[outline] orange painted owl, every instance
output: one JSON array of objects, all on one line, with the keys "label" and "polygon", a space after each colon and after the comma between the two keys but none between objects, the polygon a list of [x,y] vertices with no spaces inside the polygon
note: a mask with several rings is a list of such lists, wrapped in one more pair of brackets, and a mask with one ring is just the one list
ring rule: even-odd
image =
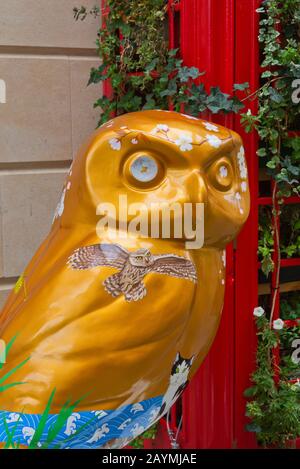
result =
[{"label": "orange painted owl", "polygon": [[[14,372],[5,379],[6,388],[0,394],[0,442],[8,441],[7,431],[14,429],[13,440],[27,446],[73,448],[123,447],[153,424],[170,409],[207,354],[216,333],[222,309],[225,284],[225,247],[237,235],[247,218],[249,210],[249,196],[246,163],[241,139],[237,134],[223,127],[178,113],[165,111],[143,111],[118,117],[103,125],[82,149],[73,163],[65,184],[50,233],[34,256],[8,300],[0,316],[0,338],[10,345],[6,363],[0,373]],[[60,418],[63,407],[66,418]],[[47,405],[50,409],[45,417]]]}]

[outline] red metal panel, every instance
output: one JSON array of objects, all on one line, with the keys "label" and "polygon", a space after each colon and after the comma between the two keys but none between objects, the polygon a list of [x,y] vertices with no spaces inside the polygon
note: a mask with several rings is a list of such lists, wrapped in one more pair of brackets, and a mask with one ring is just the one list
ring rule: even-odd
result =
[{"label": "red metal panel", "polygon": [[[183,398],[183,420],[182,443],[185,448],[232,448],[233,437],[234,403],[234,252],[232,246],[227,249],[226,296],[222,319],[217,336],[212,348],[197,374],[192,381]],[[185,63],[191,66],[196,66],[201,70],[205,70],[206,74],[202,78],[207,88],[211,86],[220,86],[223,91],[231,92],[234,81],[234,25],[235,17],[234,10],[235,0],[182,0],[182,10],[181,52]],[[214,121],[233,128],[233,117],[208,116]]]},{"label": "red metal panel", "polygon": [[[249,385],[249,376],[254,368],[255,362],[256,338],[253,317],[253,310],[258,302],[257,254],[258,242],[258,159],[256,155],[258,140],[256,133],[248,135],[244,133],[237,116],[236,122],[236,129],[243,137],[248,165],[251,200],[251,209],[249,218],[237,241],[236,260],[235,318],[235,431],[235,446],[239,448],[255,447],[256,443],[253,434],[246,432],[244,427],[246,423],[245,412],[246,401],[242,394]],[[258,23],[259,19],[256,10],[260,4],[259,0],[236,1],[236,47],[235,70],[235,81],[239,83],[249,81],[251,91],[258,89],[259,77]],[[254,100],[246,105],[255,113],[257,104]]]}]

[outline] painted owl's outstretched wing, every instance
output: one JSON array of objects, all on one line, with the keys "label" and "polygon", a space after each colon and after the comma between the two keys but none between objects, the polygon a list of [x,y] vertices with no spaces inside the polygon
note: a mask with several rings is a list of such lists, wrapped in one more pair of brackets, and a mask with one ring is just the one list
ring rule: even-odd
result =
[{"label": "painted owl's outstretched wing", "polygon": [[97,244],[83,247],[76,249],[68,259],[68,264],[71,268],[80,270],[93,268],[99,266],[107,266],[114,267],[120,269],[123,267],[128,258],[129,254],[127,250],[116,244],[106,244]]},{"label": "painted owl's outstretched wing", "polygon": [[186,279],[190,280],[196,283],[197,281],[197,275],[195,265],[188,259],[184,257],[171,254],[162,255],[154,256],[154,263],[151,265],[150,272],[154,272],[158,273]]}]

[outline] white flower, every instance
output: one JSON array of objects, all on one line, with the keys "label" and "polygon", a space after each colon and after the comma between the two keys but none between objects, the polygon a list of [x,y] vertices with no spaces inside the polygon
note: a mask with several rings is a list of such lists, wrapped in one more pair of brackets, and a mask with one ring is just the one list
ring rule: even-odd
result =
[{"label": "white flower", "polygon": [[180,134],[178,139],[175,140],[175,143],[178,147],[179,145],[180,150],[184,152],[185,151],[189,151],[193,149],[192,142],[192,138],[190,135],[184,134]]},{"label": "white flower", "polygon": [[226,250],[223,250],[222,257],[222,261],[225,268],[226,265]]},{"label": "white flower", "polygon": [[168,125],[164,124],[157,124],[155,128],[151,131],[151,134],[155,134],[161,131],[164,132],[168,132],[169,130],[169,129]]},{"label": "white flower", "polygon": [[245,147],[241,146],[239,151],[237,154],[238,163],[240,172],[240,176],[242,179],[246,179],[247,177],[247,170],[245,158],[245,153],[244,148]]},{"label": "white flower", "polygon": [[222,178],[226,178],[228,174],[228,170],[227,170],[226,166],[221,166],[219,170],[220,175]]},{"label": "white flower", "polygon": [[247,184],[244,180],[241,184],[241,188],[242,192],[246,192],[247,190]]},{"label": "white flower", "polygon": [[121,144],[120,140],[116,138],[113,138],[109,140],[109,143],[112,149],[115,150],[120,150],[121,148]]},{"label": "white flower", "polygon": [[241,200],[241,196],[239,192],[236,192],[235,197],[236,200],[240,201]]},{"label": "white flower", "polygon": [[263,308],[259,306],[259,307],[254,308],[253,313],[254,316],[258,317],[262,317],[265,313],[264,309]]},{"label": "white flower", "polygon": [[206,134],[206,138],[208,143],[213,147],[215,148],[219,148],[222,143],[222,140],[218,137],[214,135]]},{"label": "white flower", "polygon": [[206,129],[210,131],[219,132],[219,130],[217,126],[209,122],[205,122],[203,123]]},{"label": "white flower", "polygon": [[131,143],[135,145],[138,144],[138,140],[135,138],[131,140]]},{"label": "white flower", "polygon": [[246,113],[248,116],[252,115],[251,111],[252,110],[248,108],[247,113]]},{"label": "white flower", "polygon": [[284,325],[284,321],[282,319],[278,319],[273,321],[273,329],[278,330],[279,330],[283,329]]}]

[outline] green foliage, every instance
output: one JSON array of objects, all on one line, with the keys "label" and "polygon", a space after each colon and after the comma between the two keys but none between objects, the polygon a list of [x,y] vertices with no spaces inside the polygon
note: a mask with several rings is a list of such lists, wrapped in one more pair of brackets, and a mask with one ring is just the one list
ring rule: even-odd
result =
[{"label": "green foliage", "polygon": [[135,439],[130,443],[130,447],[134,448],[135,449],[143,449],[144,447],[144,440],[147,439],[155,439],[157,434],[158,425],[156,424],[155,424],[147,430],[141,435]]},{"label": "green foliage", "polygon": [[[285,205],[287,206],[282,206],[279,212],[280,220],[280,250],[282,258],[300,257],[300,211],[298,205]],[[271,207],[263,206],[259,208],[259,229],[258,252],[262,270],[267,277],[274,268],[274,263],[272,259],[272,255],[274,251],[274,233],[272,211]]]},{"label": "green foliage", "polygon": [[295,337],[299,337],[299,327],[297,331],[282,329],[278,334],[270,328],[269,321],[265,316],[257,318],[258,340],[256,363],[257,367],[251,378],[253,385],[245,391],[245,395],[249,400],[246,409],[246,415],[252,420],[247,426],[248,431],[255,432],[258,442],[264,446],[275,446],[284,447],[288,441],[294,439],[300,435],[300,387],[298,383],[294,384],[287,381],[291,376],[295,370],[299,369],[299,365],[292,363],[289,354],[283,358],[282,365],[279,371],[279,382],[275,385],[275,366],[273,359],[272,350],[279,342],[290,343]]},{"label": "green foliage", "polygon": [[[92,68],[88,84],[97,84],[109,79],[112,90],[111,96],[102,96],[95,102],[94,107],[100,108],[101,112],[99,126],[114,116],[135,111],[149,109],[169,109],[171,103],[175,111],[181,111],[183,104],[185,113],[195,116],[202,112],[207,110],[213,113],[239,112],[244,106],[236,96],[231,96],[221,91],[219,87],[212,87],[209,93],[199,79],[204,73],[199,71],[196,67],[188,67],[184,65],[177,49],[168,50],[166,19],[167,1],[161,0],[108,0],[106,5],[110,8],[105,16],[105,26],[99,30],[97,42],[98,55],[102,61],[98,68]],[[86,7],[74,8],[75,19],[84,19],[88,13]],[[247,90],[248,83],[234,85],[234,92]]]},{"label": "green foliage", "polygon": [[[258,11],[261,15],[259,34],[263,59],[261,65],[264,69],[261,76],[261,88],[252,96],[258,99],[258,111],[256,116],[249,111],[241,117],[246,131],[257,130],[261,144],[257,152],[261,165],[267,167],[267,173],[273,182],[272,206],[259,208],[259,239],[258,252],[263,272],[268,276],[274,269],[273,252],[276,244],[280,251],[277,268],[280,272],[280,258],[300,256],[300,215],[298,206],[282,205],[282,198],[300,193],[300,185],[299,180],[300,138],[288,132],[299,127],[300,106],[292,101],[293,81],[300,77],[300,51],[299,42],[300,20],[300,0],[265,0]],[[272,320],[277,289],[272,292],[272,298],[267,297],[270,309],[270,320],[265,315],[257,319],[258,339],[256,362],[257,367],[251,378],[253,386],[245,391],[245,396],[249,398],[246,414],[252,422],[246,427],[250,431],[255,432],[258,442],[264,446],[284,447],[287,443],[300,435],[300,385],[291,380],[300,378],[300,366],[292,360],[293,341],[300,338],[300,326],[285,327],[276,333],[272,328]],[[283,320],[294,320],[300,317],[300,299],[299,292],[281,294],[280,315]],[[274,350],[276,346],[280,347],[280,365],[274,363]],[[280,217],[280,237],[274,221],[274,217]],[[276,287],[279,283],[279,274]]]},{"label": "green foliage", "polygon": [[261,76],[262,80],[262,85],[255,95],[258,99],[259,106],[257,115],[252,115],[250,111],[242,116],[242,121],[247,132],[256,128],[260,137],[261,145],[257,153],[259,157],[263,158],[263,163],[268,169],[268,174],[277,182],[278,192],[278,198],[300,193],[300,177],[300,137],[290,137],[288,131],[296,127],[300,117],[300,105],[292,101],[293,81],[300,78],[300,47],[299,42],[300,20],[300,5],[299,0],[265,0],[258,11],[261,15],[259,34],[259,38],[262,48],[263,60],[261,64],[265,69]]}]

